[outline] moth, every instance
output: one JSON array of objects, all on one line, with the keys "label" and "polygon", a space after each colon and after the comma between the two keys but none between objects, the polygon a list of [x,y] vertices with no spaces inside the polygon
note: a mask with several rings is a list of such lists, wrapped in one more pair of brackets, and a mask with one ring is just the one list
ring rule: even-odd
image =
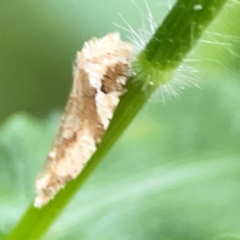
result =
[{"label": "moth", "polygon": [[61,118],[59,128],[51,149],[47,157],[45,169],[36,181],[36,197],[34,202],[34,206],[39,208],[47,204],[68,181],[77,177],[93,154],[97,147],[113,116],[114,111],[119,102],[119,98],[125,91],[124,86],[126,82],[133,50],[131,44],[121,40],[118,33],[111,33],[99,39],[93,38],[85,43],[81,51],[77,52],[76,60],[73,69],[73,85],[63,114]]}]

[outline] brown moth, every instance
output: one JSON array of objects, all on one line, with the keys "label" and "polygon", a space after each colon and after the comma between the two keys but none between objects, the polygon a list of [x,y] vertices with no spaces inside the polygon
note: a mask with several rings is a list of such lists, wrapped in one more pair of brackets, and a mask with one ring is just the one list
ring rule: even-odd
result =
[{"label": "brown moth", "polygon": [[101,142],[102,136],[106,130],[113,115],[113,113],[119,101],[119,97],[125,92],[124,88],[127,78],[132,51],[132,47],[129,43],[121,41],[118,33],[111,33],[99,39],[94,38],[84,44],[83,49],[77,53],[75,65],[73,69],[73,86],[64,112],[62,116],[59,128],[51,150],[47,157],[46,167],[44,172],[36,181],[36,190],[37,194],[34,204],[35,207],[41,207],[50,201],[59,190],[65,186],[66,182],[77,177],[96,149],[97,144]]}]

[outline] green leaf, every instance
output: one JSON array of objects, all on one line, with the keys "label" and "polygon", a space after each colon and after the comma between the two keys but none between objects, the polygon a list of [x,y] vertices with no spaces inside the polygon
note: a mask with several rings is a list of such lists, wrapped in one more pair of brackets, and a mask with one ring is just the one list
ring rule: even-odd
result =
[{"label": "green leaf", "polygon": [[15,114],[8,118],[3,124],[0,129],[0,190],[1,194],[0,201],[0,215],[2,219],[4,216],[4,221],[0,220],[0,230],[6,231],[6,226],[12,225],[21,216],[23,212],[32,200],[35,194],[34,191],[34,184],[36,177],[40,170],[52,140],[55,129],[56,121],[58,118],[59,114],[52,114],[47,121],[43,122],[23,113],[21,114]]}]

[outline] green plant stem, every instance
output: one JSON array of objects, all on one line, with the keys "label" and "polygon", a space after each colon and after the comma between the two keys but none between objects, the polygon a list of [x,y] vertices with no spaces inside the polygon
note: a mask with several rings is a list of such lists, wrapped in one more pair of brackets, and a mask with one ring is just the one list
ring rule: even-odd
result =
[{"label": "green plant stem", "polygon": [[171,12],[161,25],[147,45],[143,52],[147,61],[155,64],[161,69],[172,68],[176,68],[182,61],[182,60],[189,51],[194,46],[196,42],[200,37],[207,26],[216,16],[219,11],[223,6],[227,0],[178,0],[178,1],[171,11]]},{"label": "green plant stem", "polygon": [[[57,195],[54,200],[41,209],[36,209],[31,205],[17,225],[9,235],[7,239],[15,240],[22,239],[28,240],[33,239],[40,239],[51,226],[74,195],[86,181],[105,155],[114,144],[146,102],[149,96],[143,91],[144,81],[138,85],[131,79],[128,83],[127,87],[128,91],[122,98],[116,111],[109,127],[95,153],[80,175],[74,180],[68,183],[66,187],[61,191]],[[169,65],[166,63],[171,63],[171,68],[175,68],[180,64],[187,53],[192,49],[193,45],[201,35],[202,32],[217,14],[227,0],[179,0],[173,9],[168,15],[161,26],[157,30],[154,36],[150,41],[142,52],[145,56],[145,60],[154,65],[161,65],[162,76],[166,76],[171,77],[165,72],[169,72]],[[202,6],[202,10],[195,10],[196,3]],[[148,93],[152,93],[156,87],[149,87]],[[162,83],[161,78],[158,83]],[[183,39],[178,42],[177,39]],[[194,25],[194,28],[190,27]]]},{"label": "green plant stem", "polygon": [[[96,151],[87,165],[78,177],[78,178],[69,182],[64,190],[60,191],[57,195],[54,200],[41,209],[36,208],[31,205],[21,220],[16,228],[11,234],[8,239],[19,239],[19,236],[25,237],[22,239],[39,239],[51,225],[59,214],[63,211],[62,210],[91,174],[114,143],[129,124],[133,118],[143,105],[146,101],[146,95],[137,87],[129,81],[129,88],[127,93],[123,97],[120,103],[118,108],[116,109],[115,116],[112,121],[111,125],[108,129]],[[111,135],[111,138],[107,137]],[[127,103],[131,102],[131,104]]]}]

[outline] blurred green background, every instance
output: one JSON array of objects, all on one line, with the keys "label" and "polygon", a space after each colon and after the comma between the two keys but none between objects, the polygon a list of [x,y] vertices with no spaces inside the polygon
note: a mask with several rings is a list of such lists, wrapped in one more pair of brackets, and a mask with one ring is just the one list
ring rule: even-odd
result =
[{"label": "blurred green background", "polygon": [[[159,101],[158,95],[148,103],[82,189],[67,208],[51,229],[45,239],[158,239],[168,240],[177,239],[218,239],[227,240],[240,239],[240,166],[239,162],[240,144],[240,79],[239,75],[240,31],[238,24],[240,5],[229,0],[223,11],[206,32],[184,65],[186,70],[176,75],[183,80],[194,79],[202,89],[195,87],[185,89],[179,98],[173,98],[165,103]],[[37,1],[23,0],[21,1],[2,1],[0,9],[0,120],[2,126],[0,130],[0,236],[8,232],[18,220],[34,196],[34,180],[42,165],[54,135],[61,110],[65,104],[72,82],[72,64],[77,50],[81,48],[83,42],[94,36],[100,37],[109,32],[120,31],[125,40],[128,33],[114,26],[114,22],[127,27],[119,16],[118,11],[135,30],[142,26],[140,9],[146,14],[147,9],[142,0],[136,1],[138,9],[128,0],[115,1],[105,0],[98,1],[68,0]],[[169,1],[147,1],[155,19],[158,23],[167,12]],[[189,72],[187,66],[194,67],[198,72]]]}]

